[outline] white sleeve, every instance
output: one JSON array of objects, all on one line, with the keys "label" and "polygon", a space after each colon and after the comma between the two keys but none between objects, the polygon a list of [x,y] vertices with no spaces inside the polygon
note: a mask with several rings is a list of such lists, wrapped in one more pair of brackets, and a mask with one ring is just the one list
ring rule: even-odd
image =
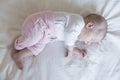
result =
[{"label": "white sleeve", "polygon": [[81,31],[77,31],[80,30],[76,28],[78,27],[75,27],[76,26],[78,25],[75,25],[74,28],[70,29],[69,30],[65,32],[65,45],[70,46],[74,46],[75,42],[76,41],[78,36],[80,32]]},{"label": "white sleeve", "polygon": [[[80,34],[82,27],[83,29],[84,23],[82,17],[71,16],[70,18],[69,16],[69,20],[66,28],[64,29],[66,29],[65,32],[65,45],[68,46],[74,46],[77,39],[78,39],[78,35]],[[78,18],[79,18],[79,19],[78,20]]]}]

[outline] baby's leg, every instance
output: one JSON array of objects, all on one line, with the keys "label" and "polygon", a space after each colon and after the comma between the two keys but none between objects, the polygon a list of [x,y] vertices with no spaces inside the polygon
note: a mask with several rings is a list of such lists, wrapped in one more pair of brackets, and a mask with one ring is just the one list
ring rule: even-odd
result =
[{"label": "baby's leg", "polygon": [[18,52],[14,53],[12,53],[12,57],[18,67],[18,68],[22,70],[24,66],[23,63],[24,58],[28,57],[33,56],[33,53],[26,48]]},{"label": "baby's leg", "polygon": [[40,24],[32,21],[33,22],[30,21],[29,23],[29,21],[25,23],[24,24],[21,31],[21,36],[16,39],[15,44],[15,48],[18,50],[24,49],[24,48],[32,46],[36,44],[37,42],[38,44],[38,41],[43,39],[44,37],[44,33],[43,29],[42,29]]}]

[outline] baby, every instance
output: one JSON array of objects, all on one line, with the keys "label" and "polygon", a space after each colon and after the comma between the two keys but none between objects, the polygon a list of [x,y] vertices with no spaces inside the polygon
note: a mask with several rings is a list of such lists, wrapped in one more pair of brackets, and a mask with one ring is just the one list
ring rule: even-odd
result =
[{"label": "baby", "polygon": [[84,54],[85,53],[86,53],[85,49],[81,50],[80,50],[75,47],[75,42],[78,40],[85,43],[86,44],[96,43],[101,41],[103,39],[106,34],[107,28],[107,23],[105,19],[100,15],[96,14],[90,14],[88,15],[89,16],[83,17],[78,14],[69,13],[65,12],[59,12],[43,11],[45,12],[41,12],[33,14],[26,18],[26,19],[23,24],[23,26],[21,32],[21,36],[17,38],[15,42],[15,46],[16,52],[13,53],[12,56],[13,59],[18,67],[18,68],[22,70],[24,66],[22,60],[26,57],[33,56],[33,55],[37,56],[45,47],[47,43],[55,41],[64,41],[66,47],[66,51],[67,51],[65,55],[66,57],[73,53],[73,51],[77,51]]}]

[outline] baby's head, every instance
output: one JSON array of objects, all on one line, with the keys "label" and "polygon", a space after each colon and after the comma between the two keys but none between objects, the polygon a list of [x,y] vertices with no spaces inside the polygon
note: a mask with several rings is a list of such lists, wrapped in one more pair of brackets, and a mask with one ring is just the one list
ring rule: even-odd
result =
[{"label": "baby's head", "polygon": [[80,34],[78,38],[79,40],[80,41],[85,42],[87,44],[100,42],[105,36],[107,31],[107,23],[105,19],[105,18],[100,15],[96,14],[91,14],[87,15],[85,18],[84,16],[85,25],[83,29],[82,29]]}]

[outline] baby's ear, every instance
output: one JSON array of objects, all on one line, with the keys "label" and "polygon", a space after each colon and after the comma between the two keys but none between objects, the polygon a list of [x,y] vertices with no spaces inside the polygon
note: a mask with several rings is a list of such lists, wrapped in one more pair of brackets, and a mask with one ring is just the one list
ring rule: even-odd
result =
[{"label": "baby's ear", "polygon": [[87,22],[86,28],[89,29],[93,29],[94,27],[94,23],[90,22],[88,24]]}]

